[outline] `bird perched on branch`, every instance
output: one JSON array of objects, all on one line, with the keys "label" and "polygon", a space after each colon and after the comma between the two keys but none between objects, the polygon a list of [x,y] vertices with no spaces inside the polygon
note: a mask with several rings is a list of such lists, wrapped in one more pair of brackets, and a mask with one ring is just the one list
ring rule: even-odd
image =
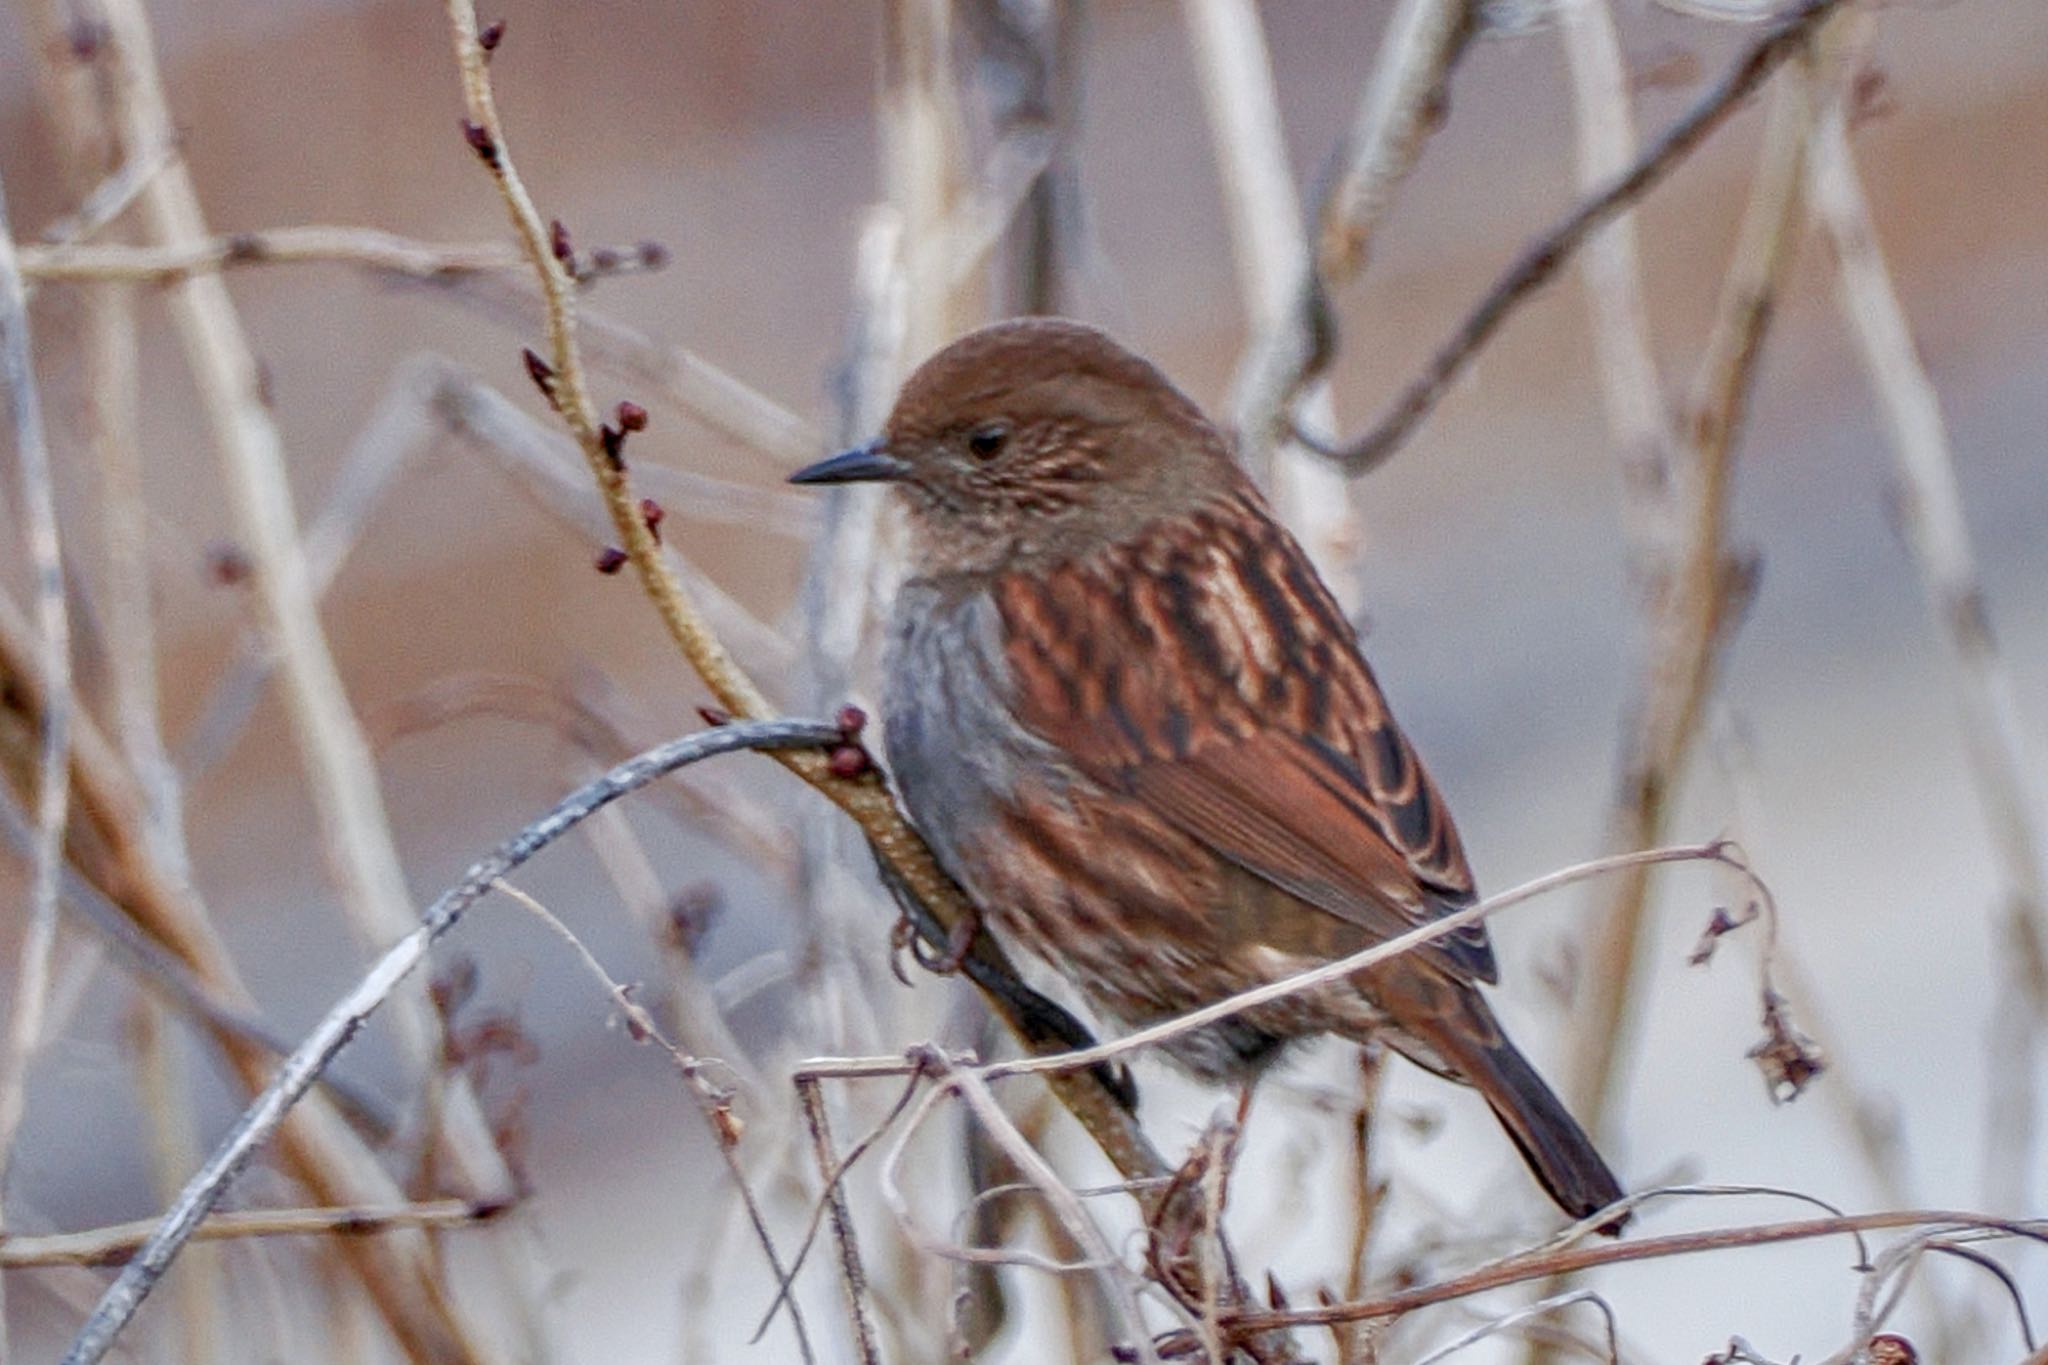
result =
[{"label": "bird perched on branch", "polygon": [[[909,508],[910,574],[895,603],[885,669],[884,729],[895,778],[910,819],[997,931],[1049,963],[1105,1014],[1145,1026],[1367,947],[1474,901],[1473,878],[1443,801],[1391,714],[1347,620],[1301,550],[1234,460],[1225,436],[1155,368],[1095,328],[1038,318],[991,325],[946,347],[910,376],[878,440],[800,470],[793,483],[889,482]],[[1163,1048],[1198,1079],[1247,1085],[1294,1041],[1324,1033],[1383,1039],[1428,1069],[1480,1090],[1552,1199],[1577,1218],[1619,1199],[1620,1186],[1579,1125],[1503,1032],[1477,986],[1498,979],[1485,928],[1475,924],[1364,972],[1173,1038]]]}]

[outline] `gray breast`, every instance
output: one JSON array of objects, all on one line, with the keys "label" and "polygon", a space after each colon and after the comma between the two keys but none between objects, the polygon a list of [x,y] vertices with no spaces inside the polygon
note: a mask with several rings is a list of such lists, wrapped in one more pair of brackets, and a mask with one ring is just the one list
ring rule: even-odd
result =
[{"label": "gray breast", "polygon": [[960,851],[976,831],[985,831],[1022,780],[1056,791],[1065,786],[1056,750],[1020,726],[1010,705],[1011,687],[995,606],[978,583],[914,578],[901,586],[894,606],[885,662],[887,690],[882,709],[890,767],[911,819],[950,871],[973,891],[971,869],[963,866]]}]

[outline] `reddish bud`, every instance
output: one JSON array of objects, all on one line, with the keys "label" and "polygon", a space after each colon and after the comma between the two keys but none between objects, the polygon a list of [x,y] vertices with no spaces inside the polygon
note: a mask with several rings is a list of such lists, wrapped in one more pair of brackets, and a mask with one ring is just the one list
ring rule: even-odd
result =
[{"label": "reddish bud", "polygon": [[486,54],[494,52],[501,43],[506,29],[506,23],[502,18],[489,23],[478,32],[478,43]]},{"label": "reddish bud", "polygon": [[236,586],[245,582],[252,575],[253,567],[242,548],[231,542],[218,542],[207,549],[206,556],[208,573],[215,583],[224,586]]},{"label": "reddish bud", "polygon": [[653,498],[643,498],[639,505],[639,510],[644,523],[658,542],[660,538],[660,526],[666,515],[664,508]]},{"label": "reddish bud", "polygon": [[606,273],[617,270],[621,262],[618,251],[609,247],[598,247],[591,253],[591,266],[596,273]]},{"label": "reddish bud", "polygon": [[629,560],[627,553],[621,548],[614,546],[607,546],[595,557],[594,566],[598,572],[605,575],[613,575],[619,572]]},{"label": "reddish bud", "polygon": [[646,269],[652,271],[663,269],[671,260],[671,253],[664,245],[653,241],[642,241],[636,248],[641,266]]},{"label": "reddish bud", "polygon": [[625,465],[622,451],[624,438],[624,433],[608,425],[600,425],[598,439],[611,467],[615,470],[623,469]]},{"label": "reddish bud", "polygon": [[619,426],[624,432],[637,432],[645,430],[648,424],[649,418],[646,408],[630,400],[620,402],[616,409],[616,419]]},{"label": "reddish bud", "polygon": [[730,724],[734,718],[730,712],[722,708],[711,706],[701,706],[697,708],[697,713],[707,725],[715,728]]},{"label": "reddish bud", "polygon": [[531,348],[522,348],[522,358],[530,378],[552,407],[557,405],[554,389],[555,372],[552,366]]},{"label": "reddish bud", "polygon": [[555,258],[566,265],[573,264],[573,248],[569,232],[564,223],[559,219],[552,219],[550,223],[550,250]]},{"label": "reddish bud", "polygon": [[72,57],[82,63],[92,62],[99,56],[109,37],[108,27],[105,23],[94,19],[80,18],[71,24],[67,34],[68,43]]},{"label": "reddish bud", "polygon": [[850,740],[861,734],[869,718],[864,710],[856,705],[848,704],[841,707],[836,714],[834,722],[844,737]]},{"label": "reddish bud", "polygon": [[463,120],[461,124],[464,136],[472,150],[488,163],[495,164],[497,160],[497,147],[488,129],[473,121]]},{"label": "reddish bud", "polygon": [[841,744],[833,747],[828,754],[828,767],[834,777],[844,780],[856,779],[872,769],[872,760],[864,748],[858,744]]}]

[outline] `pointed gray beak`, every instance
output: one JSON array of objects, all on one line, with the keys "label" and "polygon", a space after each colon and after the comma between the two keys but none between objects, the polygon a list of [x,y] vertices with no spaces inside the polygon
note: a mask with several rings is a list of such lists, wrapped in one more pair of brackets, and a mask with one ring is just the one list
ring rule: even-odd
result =
[{"label": "pointed gray beak", "polygon": [[838,454],[807,466],[788,476],[788,482],[794,484],[830,484],[869,481],[892,481],[905,477],[909,468],[906,462],[888,453],[881,438],[867,444]]}]

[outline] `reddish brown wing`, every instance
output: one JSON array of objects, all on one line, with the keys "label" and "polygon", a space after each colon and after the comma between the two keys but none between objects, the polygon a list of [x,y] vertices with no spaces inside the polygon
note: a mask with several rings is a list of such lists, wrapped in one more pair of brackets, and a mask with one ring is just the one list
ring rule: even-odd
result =
[{"label": "reddish brown wing", "polygon": [[[1188,520],[1162,524],[1138,540],[1044,575],[1011,574],[996,584],[1021,721],[1072,755],[1091,777],[1135,797],[1235,865],[1298,898],[1384,939],[1472,899],[1473,881],[1442,800],[1390,715],[1347,621],[1292,539],[1247,492]],[[1492,982],[1496,970],[1483,929],[1447,940],[1444,957],[1464,972]]]}]

